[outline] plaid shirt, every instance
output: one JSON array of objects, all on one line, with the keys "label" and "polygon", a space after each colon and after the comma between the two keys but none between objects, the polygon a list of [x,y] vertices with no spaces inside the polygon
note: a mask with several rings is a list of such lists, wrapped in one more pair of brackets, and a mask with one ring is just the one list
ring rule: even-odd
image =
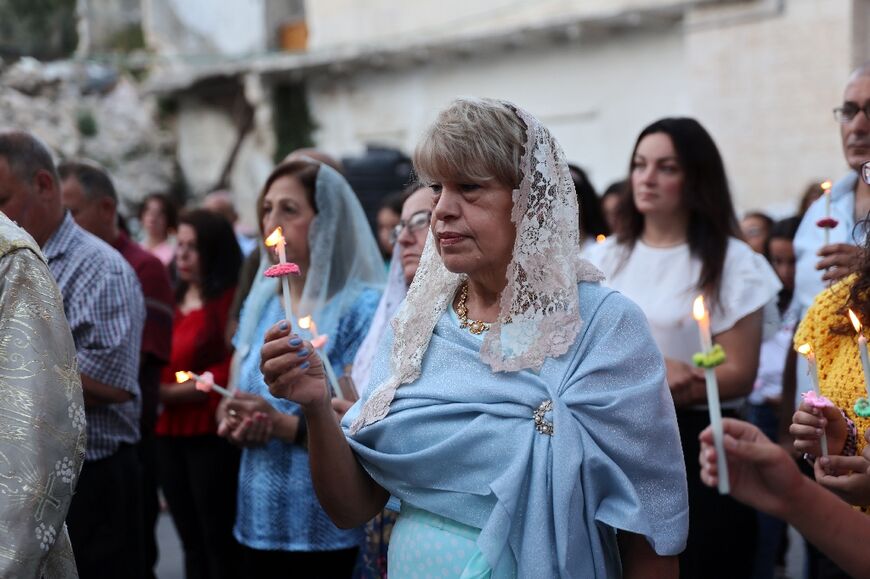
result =
[{"label": "plaid shirt", "polygon": [[134,398],[121,404],[86,405],[87,435],[86,462],[108,457],[117,451],[122,443],[136,443],[139,439],[139,421],[141,406],[138,373],[141,338],[145,315],[143,295],[136,274],[119,253],[107,244],[80,228],[67,212],[62,223],[42,248],[63,297],[64,309],[74,339],[80,373],[97,381],[132,393]]}]

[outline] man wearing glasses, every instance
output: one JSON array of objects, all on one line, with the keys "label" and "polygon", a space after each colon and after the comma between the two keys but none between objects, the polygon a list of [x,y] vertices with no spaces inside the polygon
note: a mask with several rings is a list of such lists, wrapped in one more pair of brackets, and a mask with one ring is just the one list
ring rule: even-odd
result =
[{"label": "man wearing glasses", "polygon": [[[798,307],[802,318],[815,296],[829,285],[851,274],[860,263],[865,234],[870,230],[866,220],[870,211],[870,183],[859,177],[870,170],[865,164],[870,158],[870,61],[857,69],[850,76],[844,92],[843,103],[833,110],[834,119],[839,123],[844,156],[852,171],[835,183],[830,191],[830,216],[837,220],[837,226],[829,231],[829,243],[824,245],[824,230],[817,226],[817,222],[826,216],[826,201],[824,195],[809,208],[801,222],[794,241],[796,264],[794,306]],[[847,577],[821,557],[810,555],[810,577]],[[805,359],[798,355],[796,368],[797,394],[811,390]],[[783,424],[791,423],[791,414],[786,405],[783,409]],[[785,381],[782,400],[789,401],[790,381]],[[800,399],[796,397],[796,407]]]}]

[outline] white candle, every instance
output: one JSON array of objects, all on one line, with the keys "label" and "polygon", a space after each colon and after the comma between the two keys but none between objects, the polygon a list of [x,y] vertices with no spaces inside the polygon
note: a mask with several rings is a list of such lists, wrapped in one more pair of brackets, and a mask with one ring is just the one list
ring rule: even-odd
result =
[{"label": "white candle", "polygon": [[[322,361],[330,385],[338,398],[344,400],[344,395],[340,387],[333,367],[325,351],[325,341],[323,347],[315,348]],[[316,325],[311,316],[307,316],[299,320],[299,326],[304,329],[309,329],[312,336],[312,340],[317,340],[319,336]]]},{"label": "white candle", "polygon": [[[718,480],[718,490],[721,495],[730,493],[730,487],[726,456],[724,448],[724,434],[718,388],[718,384],[714,368],[705,368],[705,376],[707,401],[717,456]],[[697,296],[693,306],[693,315],[699,326],[702,350],[704,354],[708,354],[713,347],[709,316],[704,304],[703,296]]]},{"label": "white candle", "polygon": [[[285,245],[286,247],[286,243],[280,225],[269,235],[265,241],[266,246],[274,246],[279,260],[279,264],[287,264]],[[283,303],[285,314],[285,318],[288,323],[292,333],[292,306],[289,282],[288,278],[285,274],[281,279]]]},{"label": "white candle", "polygon": [[862,326],[857,317],[851,309],[849,309],[848,314],[858,335],[858,344],[860,359],[861,359],[866,391],[868,399],[870,399],[870,357],[868,357],[867,341],[862,332]]},{"label": "white candle", "polygon": [[[810,344],[804,344],[798,348],[799,353],[803,354],[806,358],[808,365],[808,370],[815,395],[821,397],[818,373],[818,369],[815,357]],[[820,441],[822,456],[828,457],[829,453],[826,433],[824,429]]]},{"label": "white candle", "polygon": [[[831,196],[830,192],[831,186],[831,181],[825,181],[820,185],[823,190],[823,194],[825,199],[825,219],[831,219]],[[824,247],[830,244],[830,228],[826,226],[823,228],[824,242]]]},{"label": "white candle", "polygon": [[866,392],[867,390],[868,399],[870,399],[870,359],[868,356],[867,340],[862,334],[858,339],[859,350],[862,363]]},{"label": "white candle", "polygon": [[186,381],[191,380],[209,385],[208,390],[213,390],[224,397],[228,398],[232,398],[233,396],[232,392],[223,387],[216,384],[212,381],[205,378],[201,375],[188,371],[184,372],[176,372],[176,379],[178,383],[182,383]]}]

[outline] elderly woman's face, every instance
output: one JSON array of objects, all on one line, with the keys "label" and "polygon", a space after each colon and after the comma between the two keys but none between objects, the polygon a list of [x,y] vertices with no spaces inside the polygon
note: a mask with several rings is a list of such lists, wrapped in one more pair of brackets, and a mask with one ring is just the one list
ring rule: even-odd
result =
[{"label": "elderly woman's face", "polygon": [[479,183],[440,182],[432,184],[433,198],[433,211],[431,227],[437,242],[436,247],[447,269],[455,273],[464,273],[473,278],[504,283],[506,269],[511,260],[516,231],[511,219],[512,203],[512,188],[493,181]]},{"label": "elderly woman's face", "polygon": [[[264,235],[268,236],[277,226],[281,226],[286,243],[286,253],[288,261],[299,264],[305,272],[309,263],[309,253],[308,232],[315,215],[314,209],[308,199],[307,194],[301,182],[293,176],[284,176],[275,180],[263,198],[262,207],[262,224]],[[270,251],[273,261],[277,259],[274,251]]]}]

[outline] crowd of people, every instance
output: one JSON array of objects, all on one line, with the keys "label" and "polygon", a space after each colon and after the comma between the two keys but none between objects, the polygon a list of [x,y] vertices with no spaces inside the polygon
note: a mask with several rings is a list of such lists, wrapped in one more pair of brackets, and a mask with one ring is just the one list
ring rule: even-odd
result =
[{"label": "crowd of people", "polygon": [[[166,194],[148,195],[140,207],[141,244],[130,238],[109,170],[88,159],[56,160],[39,137],[22,130],[0,130],[0,510],[4,528],[0,575],[20,577],[153,577],[158,554],[154,528],[162,505],[169,511],[183,547],[185,576],[191,579],[254,577],[533,577],[661,577],[774,579],[781,570],[788,523],[809,541],[808,578],[870,576],[862,541],[870,524],[861,509],[870,506],[870,457],[865,374],[847,308],[870,324],[870,243],[865,232],[870,203],[870,70],[870,64],[855,70],[835,111],[850,172],[826,191],[816,183],[796,202],[797,214],[777,221],[755,210],[738,221],[724,164],[711,133],[692,118],[661,118],[639,131],[625,175],[599,198],[582,168],[569,164],[557,141],[540,121],[514,102],[475,98],[456,99],[437,115],[414,150],[414,180],[403,192],[386,196],[374,230],[338,162],[318,150],[296,151],[273,168],[256,198],[257,238],[242,234],[230,192],[216,191],[181,211]],[[721,494],[704,370],[695,365],[701,343],[691,304],[700,293],[708,301],[713,339],[727,354],[716,370],[731,494]],[[816,367],[822,404],[808,393]],[[279,251],[260,241],[280,230]],[[812,348],[812,366],[795,350],[806,343]]]}]

